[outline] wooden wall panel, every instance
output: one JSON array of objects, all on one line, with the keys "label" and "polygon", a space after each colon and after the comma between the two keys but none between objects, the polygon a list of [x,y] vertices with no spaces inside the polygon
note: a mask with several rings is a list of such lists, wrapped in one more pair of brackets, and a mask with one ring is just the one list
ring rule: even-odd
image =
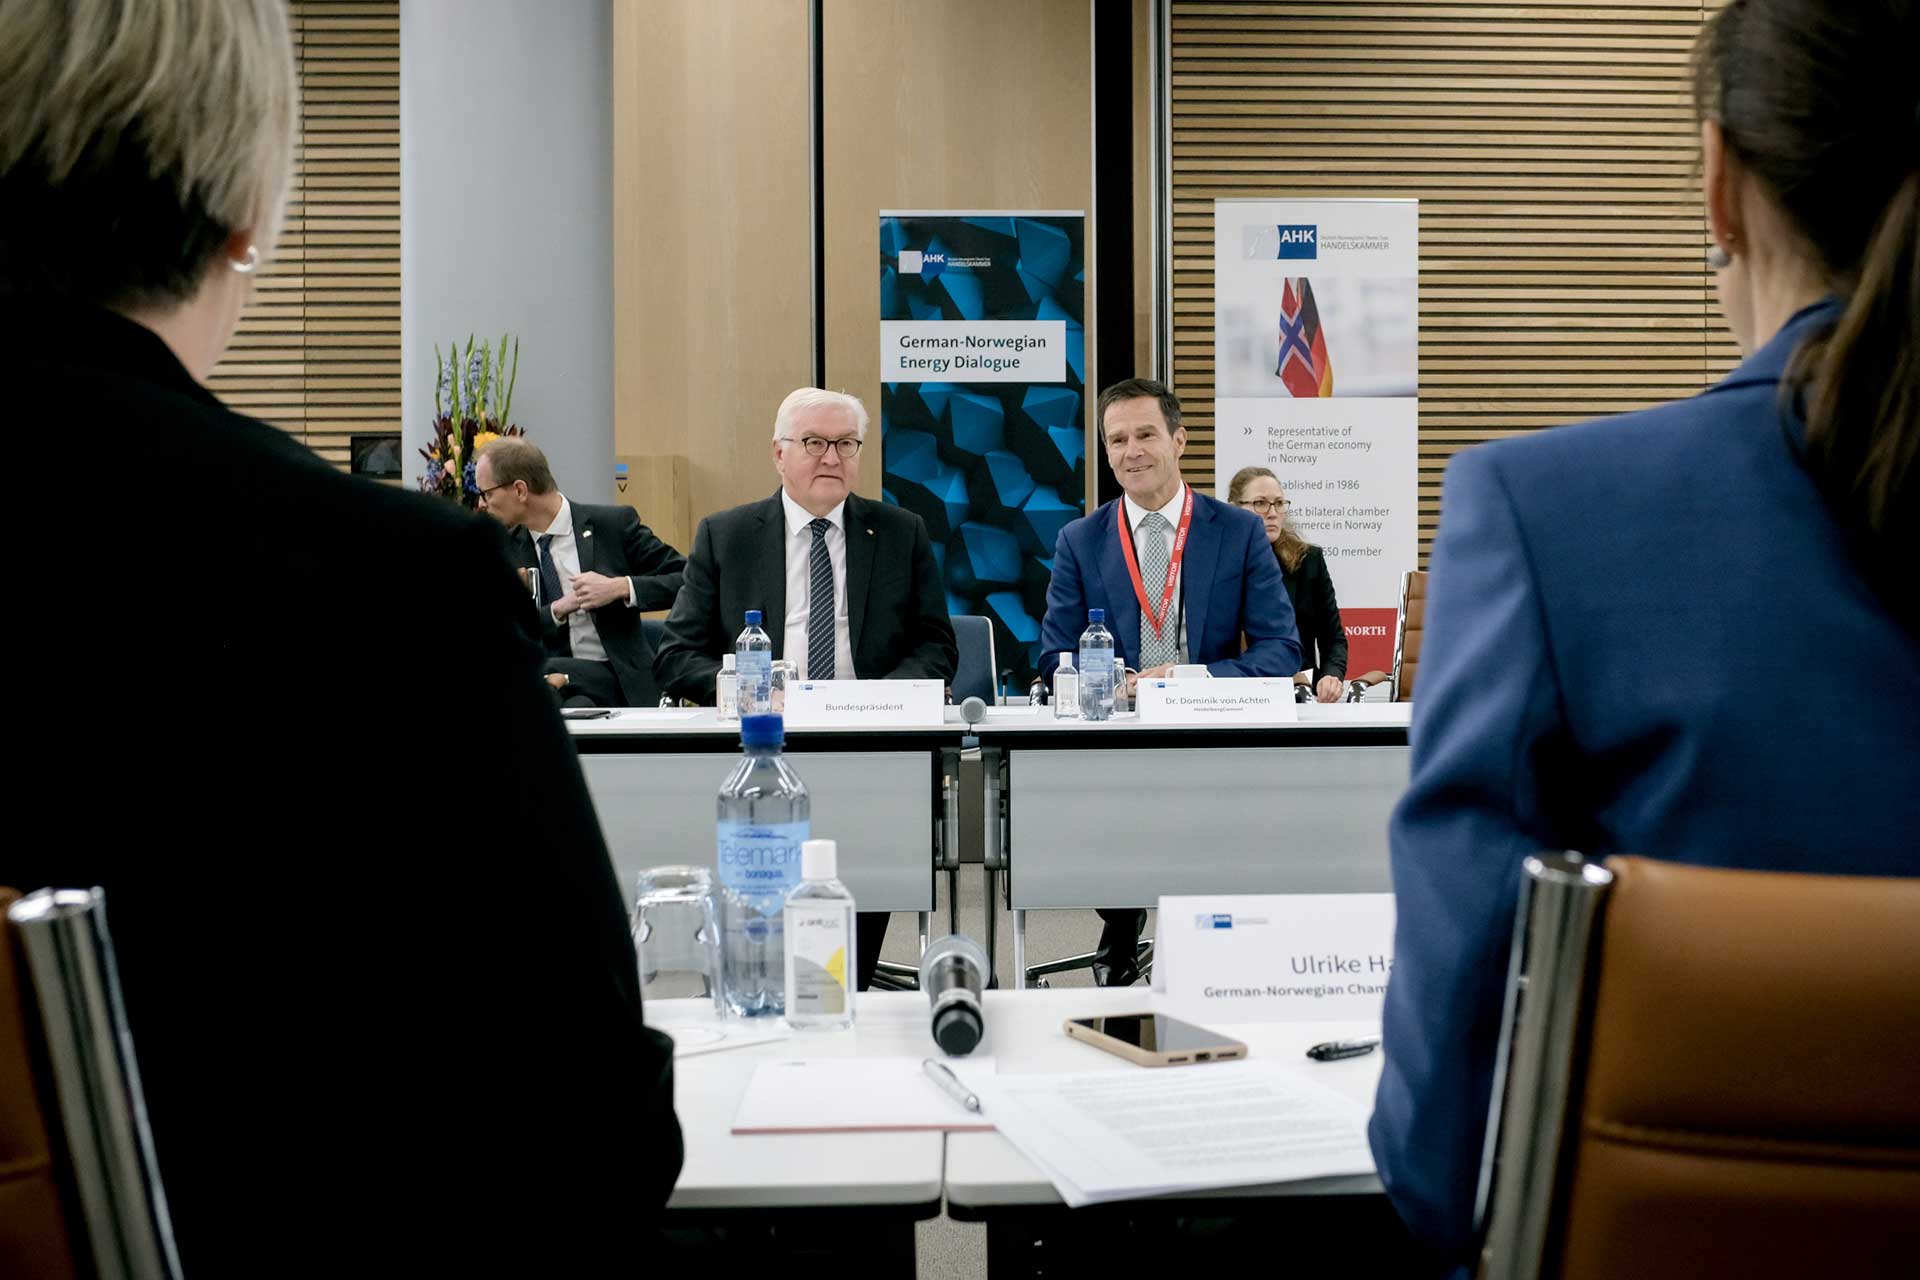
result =
[{"label": "wooden wall panel", "polygon": [[[1092,30],[1087,0],[825,0],[823,9],[826,369],[828,387],[860,396],[877,421],[879,413],[879,212],[887,210],[1014,209],[1091,211]],[[877,448],[863,454],[860,491],[878,497],[883,469]],[[1093,298],[1088,297],[1087,369],[1096,368]],[[1094,253],[1089,227],[1088,261]]]},{"label": "wooden wall panel", "polygon": [[613,199],[615,454],[627,458],[687,458],[692,519],[772,493],[779,484],[770,459],[773,415],[784,395],[811,380],[811,271],[807,5],[799,0],[616,0],[613,13]]},{"label": "wooden wall panel", "polygon": [[210,385],[227,403],[296,435],[331,463],[346,466],[350,435],[400,432],[399,0],[347,4],[293,0],[291,15],[300,85],[301,119],[285,226],[275,257],[257,275],[256,292]]},{"label": "wooden wall panel", "polygon": [[1413,197],[1420,199],[1420,559],[1424,566],[1438,514],[1441,474],[1453,452],[1482,440],[1682,398],[1717,379],[1735,360],[1702,260],[1707,234],[1694,171],[1697,146],[1687,68],[1704,10],[1700,0],[1651,0],[1615,6],[1544,0],[1468,4],[1438,1],[1302,3],[1171,5],[1172,372],[1189,414],[1188,478],[1210,488],[1213,478],[1213,203],[1216,198]]}]

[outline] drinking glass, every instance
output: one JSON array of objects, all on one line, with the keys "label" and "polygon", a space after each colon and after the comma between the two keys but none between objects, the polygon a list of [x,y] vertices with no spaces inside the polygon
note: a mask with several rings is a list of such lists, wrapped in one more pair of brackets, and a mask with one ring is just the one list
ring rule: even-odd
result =
[{"label": "drinking glass", "polygon": [[721,1008],[719,928],[712,873],[703,866],[662,866],[640,871],[631,928],[640,966],[643,1001],[688,996],[711,998],[717,1011]]}]

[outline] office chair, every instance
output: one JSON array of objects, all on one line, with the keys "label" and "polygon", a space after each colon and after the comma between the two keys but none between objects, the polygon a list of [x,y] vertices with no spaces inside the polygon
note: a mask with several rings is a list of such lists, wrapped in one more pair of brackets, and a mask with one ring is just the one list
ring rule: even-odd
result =
[{"label": "office chair", "polygon": [[1621,856],[1599,865],[1574,855],[1541,855],[1526,861],[1476,1212],[1484,1231],[1480,1280],[1739,1277],[1750,1280],[1826,1275],[1856,1277],[1912,1275],[1920,1240],[1920,879],[1803,875],[1705,868]]}]

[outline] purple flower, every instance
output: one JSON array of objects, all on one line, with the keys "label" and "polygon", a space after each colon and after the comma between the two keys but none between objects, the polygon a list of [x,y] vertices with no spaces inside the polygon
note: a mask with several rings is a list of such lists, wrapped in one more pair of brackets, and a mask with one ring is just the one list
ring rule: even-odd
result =
[{"label": "purple flower", "polygon": [[479,493],[476,476],[477,462],[470,461],[465,464],[463,472],[463,482],[465,495],[477,497]]}]

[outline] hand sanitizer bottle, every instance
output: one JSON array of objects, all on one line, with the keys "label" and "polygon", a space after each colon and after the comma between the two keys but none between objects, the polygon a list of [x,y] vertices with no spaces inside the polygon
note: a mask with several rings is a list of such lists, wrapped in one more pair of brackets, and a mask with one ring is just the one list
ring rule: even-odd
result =
[{"label": "hand sanitizer bottle", "polygon": [[785,963],[785,1017],[788,1025],[799,1031],[844,1030],[853,1026],[857,939],[854,898],[837,877],[837,846],[833,840],[809,839],[802,844],[801,861],[802,881],[787,894],[784,911]]}]

